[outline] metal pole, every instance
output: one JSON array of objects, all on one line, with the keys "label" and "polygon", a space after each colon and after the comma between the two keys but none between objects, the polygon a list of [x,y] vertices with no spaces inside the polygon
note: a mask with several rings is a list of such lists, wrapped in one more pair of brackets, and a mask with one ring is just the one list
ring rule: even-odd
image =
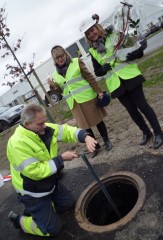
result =
[{"label": "metal pole", "polygon": [[[35,70],[32,71],[34,72],[32,72],[35,77],[36,78],[38,82],[45,94],[48,100],[52,107],[54,104],[49,96],[49,95],[46,91],[41,81],[40,80],[40,79],[37,74]],[[56,107],[57,114],[60,120],[61,123],[62,121],[62,120],[58,111],[58,108]],[[54,123],[54,120],[53,121]]]},{"label": "metal pole", "polygon": [[90,163],[87,158],[84,152],[83,154],[81,154],[82,159],[83,159],[86,164],[88,168],[91,172],[98,184],[100,188],[104,194],[112,208],[120,220],[122,218],[121,214],[118,209],[111,197],[110,195],[103,184],[102,183],[96,174]]},{"label": "metal pole", "polygon": [[53,103],[50,97],[49,96],[49,95],[46,91],[42,83],[35,70],[34,68],[32,72],[33,74],[37,80],[42,89],[46,96],[50,104],[53,105]]},{"label": "metal pole", "polygon": [[40,96],[37,91],[38,90],[34,90],[37,92],[37,98],[40,104],[43,105],[46,111],[47,116],[50,122],[54,123],[54,120],[49,110],[48,109],[48,108],[45,103]]}]

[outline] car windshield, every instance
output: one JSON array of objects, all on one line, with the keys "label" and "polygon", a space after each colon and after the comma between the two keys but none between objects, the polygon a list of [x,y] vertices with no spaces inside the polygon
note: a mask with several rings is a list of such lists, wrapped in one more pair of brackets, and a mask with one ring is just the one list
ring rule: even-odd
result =
[{"label": "car windshield", "polygon": [[1,114],[9,109],[8,107],[0,107],[0,114]]}]

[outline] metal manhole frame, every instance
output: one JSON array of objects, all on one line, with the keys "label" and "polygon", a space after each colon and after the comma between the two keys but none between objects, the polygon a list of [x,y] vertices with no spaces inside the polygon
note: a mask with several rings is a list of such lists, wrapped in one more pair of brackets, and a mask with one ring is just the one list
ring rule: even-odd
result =
[{"label": "metal manhole frame", "polygon": [[118,221],[114,223],[108,225],[102,226],[96,225],[89,222],[85,215],[85,211],[86,207],[90,201],[89,199],[90,199],[99,191],[99,187],[97,183],[95,181],[86,188],[79,197],[76,203],[75,212],[75,217],[80,227],[87,231],[98,233],[108,232],[119,229],[131,221],[135,216],[141,209],[142,208],[145,201],[146,195],[146,186],[144,182],[139,176],[134,173],[126,171],[121,171],[110,174],[111,173],[109,173],[100,177],[100,179],[104,185],[108,182],[110,181],[121,180],[128,181],[134,185],[138,192],[138,197],[137,201],[135,205],[130,212]]}]

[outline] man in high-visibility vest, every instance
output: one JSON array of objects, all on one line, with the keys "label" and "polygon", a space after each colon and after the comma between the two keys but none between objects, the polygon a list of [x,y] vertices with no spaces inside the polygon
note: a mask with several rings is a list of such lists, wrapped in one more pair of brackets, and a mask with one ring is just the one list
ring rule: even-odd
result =
[{"label": "man in high-visibility vest", "polygon": [[56,236],[60,233],[62,226],[60,218],[58,214],[59,212],[63,212],[71,208],[74,204],[74,199],[72,195],[61,182],[58,177],[58,173],[64,168],[64,161],[69,161],[78,156],[75,151],[66,151],[61,154],[58,154],[58,141],[67,142],[78,142],[85,143],[89,151],[94,152],[97,141],[88,135],[86,131],[78,128],[69,126],[65,124],[61,125],[49,123],[46,123],[46,114],[44,108],[35,104],[28,104],[24,109],[21,115],[21,124],[17,127],[15,132],[8,141],[7,150],[7,156],[10,162],[10,166],[12,178],[12,183],[18,195],[18,200],[24,204],[25,210],[23,215],[19,215],[11,211],[9,214],[9,218],[13,223],[16,228],[19,228],[28,233],[41,236]]}]

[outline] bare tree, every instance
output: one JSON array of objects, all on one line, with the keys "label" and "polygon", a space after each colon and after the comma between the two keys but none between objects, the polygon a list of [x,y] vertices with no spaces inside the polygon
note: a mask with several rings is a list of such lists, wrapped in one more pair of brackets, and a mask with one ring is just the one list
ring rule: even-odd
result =
[{"label": "bare tree", "polygon": [[[10,30],[7,26],[6,22],[7,18],[7,16],[5,8],[1,7],[3,8],[0,8],[0,50],[3,51],[3,55],[1,55],[1,58],[4,58],[10,55],[12,55],[14,60],[16,61],[18,65],[16,66],[15,66],[8,64],[6,66],[7,73],[3,76],[5,77],[9,75],[13,78],[20,78],[22,75],[22,73],[29,83],[32,89],[33,89],[33,87],[30,82],[27,75],[33,70],[34,64],[34,58],[35,54],[33,52],[33,60],[32,62],[28,64],[25,62],[21,64],[20,63],[16,55],[16,51],[20,48],[22,40],[20,39],[18,39],[16,43],[12,48],[9,44],[7,39],[10,37]],[[27,73],[24,71],[27,70]]]},{"label": "bare tree", "polygon": [[[10,46],[8,40],[7,40],[10,36],[10,30],[7,26],[6,22],[7,20],[7,16],[6,11],[4,7],[0,8],[0,51],[3,51],[1,58],[4,58],[10,55],[12,55],[13,58],[17,63],[19,65],[15,66],[8,64],[6,66],[6,71],[9,72],[5,74],[4,77],[4,78],[9,75],[13,78],[20,79],[18,80],[22,81],[22,79],[26,79],[30,85],[40,104],[44,105],[44,106],[46,109],[48,117],[51,122],[55,122],[54,121],[46,106],[46,105],[39,95],[37,91],[35,90],[28,77],[34,70],[34,59],[35,55],[33,52],[33,60],[31,63],[27,63],[25,62],[21,64],[18,59],[16,55],[17,50],[20,49],[22,39],[18,39],[16,43],[13,47]],[[11,83],[7,82],[6,85],[9,85],[11,88],[15,83],[17,81],[15,81]],[[23,74],[23,78],[22,76]]]},{"label": "bare tree", "polygon": [[16,55],[16,51],[20,48],[22,40],[20,39],[18,39],[16,43],[12,48],[9,44],[7,39],[10,37],[10,29],[8,28],[6,23],[7,17],[6,11],[4,7],[3,7],[1,8],[0,9],[0,50],[3,51],[3,55],[1,55],[1,58],[4,58],[10,55],[12,55],[14,60],[16,61],[18,65],[16,66],[15,66],[8,64],[6,66],[6,71],[9,72],[5,74],[4,77],[4,78],[9,75],[13,78],[18,78],[22,79],[21,76],[23,75],[24,77],[29,83],[32,89],[34,89],[28,77],[29,71],[30,73],[33,69],[34,63],[34,58],[35,54],[33,52],[33,60],[31,63],[27,63],[25,62],[21,64],[18,59]]}]

